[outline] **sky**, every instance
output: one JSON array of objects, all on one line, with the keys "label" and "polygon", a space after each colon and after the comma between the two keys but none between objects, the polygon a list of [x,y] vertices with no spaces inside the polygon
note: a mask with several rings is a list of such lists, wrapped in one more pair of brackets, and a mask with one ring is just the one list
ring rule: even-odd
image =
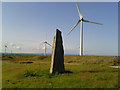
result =
[{"label": "sky", "polygon": [[77,2],[75,1],[80,2],[119,2],[119,0],[0,0],[3,2]]},{"label": "sky", "polygon": [[[2,50],[0,50],[0,51],[4,52],[5,48],[4,49],[4,45],[8,46],[7,50],[10,54],[11,50],[14,53],[44,53],[44,45],[40,45],[46,40],[48,43],[52,44],[53,42],[53,38],[55,34],[55,30],[57,29],[61,30],[62,34],[63,43],[64,49],[65,54],[79,54],[79,45],[80,33],[79,31],[80,25],[77,26],[72,33],[68,36],[67,35],[67,34],[78,20],[79,20],[79,18],[75,2],[3,2],[2,5]],[[91,21],[99,22],[103,24],[104,25],[100,25],[89,23],[83,23],[83,30],[84,36],[83,34],[84,46],[84,55],[118,55],[118,3],[116,2],[79,2],[79,7],[84,19]],[[51,53],[51,47],[47,45],[47,53]]]},{"label": "sky", "polygon": [[0,17],[0,52],[2,52],[2,3],[0,1],[0,14],[1,12]]}]

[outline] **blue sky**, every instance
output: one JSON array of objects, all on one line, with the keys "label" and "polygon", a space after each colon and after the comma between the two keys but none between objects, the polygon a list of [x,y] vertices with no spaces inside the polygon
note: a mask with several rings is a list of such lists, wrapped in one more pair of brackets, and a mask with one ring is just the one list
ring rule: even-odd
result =
[{"label": "blue sky", "polygon": [[[4,46],[7,41],[8,48],[7,52],[11,52],[10,51],[18,53],[22,52],[27,53],[43,53],[44,51],[42,44],[40,47],[40,44],[46,40],[51,44],[52,44],[54,35],[57,28],[61,30],[62,32],[65,54],[79,54],[79,36],[80,38],[79,31],[80,25],[77,26],[72,33],[68,36],[67,35],[67,34],[73,26],[79,19],[75,3],[73,2],[44,2],[17,2],[19,3],[11,2],[2,3],[2,42]],[[84,55],[117,55],[118,51],[118,3],[116,2],[79,2],[79,6],[82,14],[83,14],[84,19],[97,22],[103,23],[103,25],[99,25],[88,23],[84,23]],[[51,53],[51,47],[48,46],[47,53]],[[3,53],[4,51],[4,47],[3,45]]]}]

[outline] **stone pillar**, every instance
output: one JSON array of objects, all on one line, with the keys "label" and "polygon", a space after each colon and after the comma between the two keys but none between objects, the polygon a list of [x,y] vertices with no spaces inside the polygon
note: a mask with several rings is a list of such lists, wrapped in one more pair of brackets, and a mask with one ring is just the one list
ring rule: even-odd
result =
[{"label": "stone pillar", "polygon": [[65,71],[64,66],[64,53],[63,44],[62,40],[61,31],[60,32],[57,28],[56,31],[54,38],[52,47],[52,51],[51,64],[50,72],[51,74],[56,72],[61,73],[63,73]]}]

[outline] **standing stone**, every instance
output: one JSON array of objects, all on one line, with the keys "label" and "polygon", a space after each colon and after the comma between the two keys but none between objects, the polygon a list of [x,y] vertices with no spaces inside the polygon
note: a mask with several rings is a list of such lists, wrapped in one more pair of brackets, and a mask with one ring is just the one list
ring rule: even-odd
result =
[{"label": "standing stone", "polygon": [[52,51],[51,64],[50,72],[51,74],[56,72],[61,73],[63,73],[65,71],[64,66],[64,55],[63,44],[62,40],[61,31],[60,31],[57,29],[55,34],[53,42]]}]

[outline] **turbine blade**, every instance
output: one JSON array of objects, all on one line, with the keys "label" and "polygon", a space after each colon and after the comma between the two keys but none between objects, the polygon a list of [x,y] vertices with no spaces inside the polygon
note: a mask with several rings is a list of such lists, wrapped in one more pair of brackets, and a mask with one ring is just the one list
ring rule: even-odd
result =
[{"label": "turbine blade", "polygon": [[96,24],[103,25],[103,24],[96,22],[89,21],[87,20],[82,20],[85,22],[92,23]]},{"label": "turbine blade", "polygon": [[83,17],[81,13],[80,14],[80,9],[77,2],[76,3],[77,10],[80,18],[80,21]]},{"label": "turbine blade", "polygon": [[78,20],[78,21],[69,32],[67,35],[69,35],[74,29],[80,22],[82,20]]},{"label": "turbine blade", "polygon": [[44,42],[39,45],[40,46],[44,44],[44,43]]},{"label": "turbine blade", "polygon": [[45,44],[47,44],[52,47],[52,45],[48,43]]}]

